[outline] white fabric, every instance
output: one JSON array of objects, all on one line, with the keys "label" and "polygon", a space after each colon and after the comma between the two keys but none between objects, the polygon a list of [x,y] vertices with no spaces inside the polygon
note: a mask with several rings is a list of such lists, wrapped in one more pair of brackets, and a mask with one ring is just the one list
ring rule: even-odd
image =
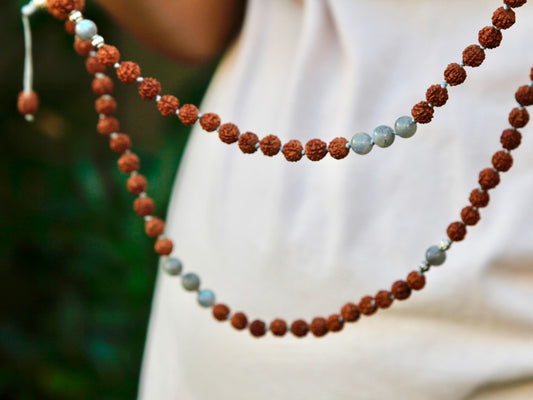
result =
[{"label": "white fabric", "polygon": [[[175,240],[174,254],[183,260],[186,271],[200,273],[203,288],[212,288],[221,302],[267,322],[279,316],[287,320],[335,314],[343,304],[387,287],[416,268],[427,247],[444,239],[447,225],[458,218],[481,169],[489,167],[511,108],[515,106],[514,91],[527,82],[533,59],[533,3],[517,9],[517,24],[505,32],[502,47],[489,51],[481,68],[469,69],[466,84],[449,88],[450,101],[436,111],[433,123],[420,126],[412,139],[398,139],[389,149],[374,148],[370,154],[338,160],[286,162],[282,156],[242,155],[236,144],[229,146],[195,127],[177,178],[168,215],[168,235]],[[463,243],[454,244],[443,267],[431,268],[426,288],[405,302],[395,302],[392,308],[344,327],[344,331],[321,338],[254,338],[212,318],[209,310],[198,307],[195,295],[182,290],[180,279],[159,275],[140,384],[141,400],[266,399],[408,399],[412,400],[491,399],[533,399],[533,140],[528,127],[511,171],[502,175],[502,183],[491,195],[491,203]],[[461,60],[462,49],[477,41],[477,30],[490,24],[492,12],[502,4],[497,0],[250,0],[241,36],[221,65],[200,110],[214,112],[261,137],[276,133],[283,141],[348,137],[410,114],[411,105],[423,100],[426,88],[442,81],[446,64]]]}]

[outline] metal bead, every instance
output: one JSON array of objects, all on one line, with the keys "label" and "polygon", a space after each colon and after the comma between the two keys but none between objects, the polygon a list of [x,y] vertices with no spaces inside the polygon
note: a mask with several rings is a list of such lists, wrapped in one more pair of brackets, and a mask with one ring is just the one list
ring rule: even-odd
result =
[{"label": "metal bead", "polygon": [[200,279],[198,275],[194,273],[188,273],[182,276],[182,284],[183,288],[189,291],[197,291],[200,285]]},{"label": "metal bead", "polygon": [[446,238],[441,241],[438,246],[439,250],[446,251],[451,247],[452,243],[452,241],[448,238]]},{"label": "metal bead", "polygon": [[369,153],[372,149],[373,145],[372,138],[366,133],[361,132],[355,134],[352,138],[350,142],[350,146],[353,151],[358,154],[363,155]]},{"label": "metal bead", "polygon": [[78,23],[82,21],[83,20],[83,16],[81,12],[77,10],[74,11],[70,13],[72,14],[69,15],[69,19],[71,22]]},{"label": "metal bead", "polygon": [[198,302],[201,306],[206,307],[210,307],[214,305],[215,301],[215,295],[211,290],[207,289],[204,289],[198,292]]},{"label": "metal bead", "polygon": [[394,142],[395,137],[394,132],[391,128],[387,126],[381,125],[374,129],[372,136],[374,143],[378,146],[383,148],[388,147]]},{"label": "metal bead", "polygon": [[93,20],[85,19],[80,21],[76,24],[75,31],[77,37],[82,40],[85,41],[91,40],[97,33],[97,27]]},{"label": "metal bead", "polygon": [[95,48],[99,48],[103,46],[105,43],[104,39],[103,37],[99,35],[95,35],[92,40],[92,44]]},{"label": "metal bead", "polygon": [[446,253],[438,248],[438,246],[432,246],[427,249],[425,256],[428,263],[433,266],[437,266],[441,265],[445,262],[446,258]]},{"label": "metal bead", "polygon": [[418,265],[419,272],[420,271],[422,274],[426,272],[430,269],[430,264],[425,260]]},{"label": "metal bead", "polygon": [[162,264],[163,268],[168,275],[174,276],[178,275],[181,273],[183,266],[181,260],[171,257],[172,258],[167,258]]},{"label": "metal bead", "polygon": [[412,137],[415,133],[417,129],[417,125],[413,118],[409,116],[402,116],[396,120],[395,125],[396,136],[397,135],[403,138],[408,138]]}]

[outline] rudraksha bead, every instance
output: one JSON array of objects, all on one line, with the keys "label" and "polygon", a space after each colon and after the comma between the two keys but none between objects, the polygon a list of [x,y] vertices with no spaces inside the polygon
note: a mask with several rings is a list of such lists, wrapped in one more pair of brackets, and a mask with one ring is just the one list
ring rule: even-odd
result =
[{"label": "rudraksha bead", "polygon": [[174,116],[180,105],[179,100],[175,96],[169,95],[163,95],[157,104],[158,109],[161,115],[168,117]]},{"label": "rudraksha bead", "polygon": [[85,64],[87,72],[91,75],[95,75],[97,73],[102,73],[106,71],[106,67],[101,64],[100,64],[95,56],[91,56],[86,58]]},{"label": "rudraksha bead", "polygon": [[110,67],[117,63],[120,59],[120,53],[118,49],[114,46],[110,45],[104,45],[98,49],[97,54],[97,58],[99,63],[107,67]]},{"label": "rudraksha bead", "polygon": [[348,141],[346,138],[341,137],[337,137],[331,141],[328,147],[328,150],[331,156],[335,159],[342,159],[346,157],[349,153],[350,149],[347,145]]},{"label": "rudraksha bead", "polygon": [[217,304],[213,306],[212,313],[214,318],[219,321],[226,321],[230,313],[230,311],[229,307],[224,304]]},{"label": "rudraksha bead", "polygon": [[247,318],[245,314],[241,312],[237,312],[232,316],[231,320],[231,324],[234,328],[238,330],[242,330],[246,328],[248,323],[248,322]]},{"label": "rudraksha bead", "polygon": [[503,131],[501,136],[500,141],[503,147],[508,150],[513,150],[520,146],[521,142],[522,136],[520,132],[514,129],[507,129]]},{"label": "rudraksha bead", "polygon": [[474,189],[471,193],[469,199],[469,200],[474,207],[481,208],[486,207],[489,203],[490,197],[488,193],[484,191],[480,191],[479,189]]},{"label": "rudraksha bead", "polygon": [[270,326],[270,330],[274,336],[280,336],[280,337],[285,335],[287,331],[287,325],[285,321],[281,319],[276,319],[271,322]]},{"label": "rudraksha bead", "polygon": [[221,124],[221,120],[217,113],[207,113],[202,115],[200,119],[200,124],[202,128],[203,129],[208,132],[212,132],[216,130],[220,125]]},{"label": "rudraksha bead", "polygon": [[105,115],[109,115],[115,113],[117,106],[116,100],[111,96],[109,95],[103,95],[96,99],[95,104],[95,109],[97,113]]},{"label": "rudraksha bead", "polygon": [[294,162],[299,161],[302,157],[303,147],[300,141],[296,140],[291,140],[288,142],[283,146],[282,153],[285,157],[287,161]]},{"label": "rudraksha bead", "polygon": [[266,331],[266,326],[264,322],[260,320],[255,320],[250,324],[249,328],[251,335],[255,337],[260,337],[265,335]]},{"label": "rudraksha bead", "polygon": [[223,143],[230,144],[236,142],[239,138],[240,132],[238,128],[235,124],[231,123],[226,123],[222,125],[221,125],[218,132],[219,138]]},{"label": "rudraksha bead", "polygon": [[65,22],[64,27],[67,34],[74,35],[75,33],[75,28],[76,24],[68,19]]},{"label": "rudraksha bead", "polygon": [[487,190],[491,189],[495,187],[499,184],[500,180],[499,173],[491,168],[486,168],[479,173],[479,177],[478,181],[480,186],[483,190]]},{"label": "rudraksha bead", "polygon": [[526,3],[528,1],[526,0],[504,0],[504,4],[505,4],[510,7],[515,8],[520,7]]},{"label": "rudraksha bead", "polygon": [[306,321],[300,319],[295,321],[291,324],[291,328],[290,328],[293,335],[297,337],[302,337],[306,336],[309,330],[309,327]]},{"label": "rudraksha bead", "polygon": [[467,225],[471,226],[475,225],[479,222],[480,218],[480,214],[476,207],[471,206],[467,206],[462,209],[461,214],[461,218],[465,225]]},{"label": "rudraksha bead", "polygon": [[432,120],[434,112],[433,108],[426,101],[422,101],[413,106],[411,113],[415,121],[422,124],[428,123]]},{"label": "rudraksha bead", "polygon": [[426,279],[424,275],[417,271],[413,271],[408,274],[406,281],[408,286],[413,290],[420,290],[424,288],[426,283]]},{"label": "rudraksha bead", "polygon": [[533,66],[530,71],[530,80],[533,81]]},{"label": "rudraksha bead", "polygon": [[145,222],[145,233],[150,237],[154,238],[159,236],[163,234],[165,228],[165,224],[163,220],[159,218],[155,217],[152,218]]},{"label": "rudraksha bead", "polygon": [[93,49],[93,47],[91,41],[84,41],[76,37],[74,43],[74,48],[75,50],[80,56],[87,57],[89,54]]},{"label": "rudraksha bead", "polygon": [[353,303],[346,303],[341,309],[341,315],[344,321],[347,322],[354,322],[358,320],[360,316],[360,313],[357,307],[358,306]]},{"label": "rudraksha bead", "polygon": [[462,84],[466,80],[467,74],[465,69],[456,63],[450,63],[447,67],[444,73],[445,80],[450,86],[454,86]]},{"label": "rudraksha bead", "polygon": [[135,83],[137,79],[141,74],[141,70],[139,65],[133,62],[129,61],[125,61],[120,63],[119,67],[116,69],[116,73],[119,80],[125,84],[130,84]]},{"label": "rudraksha bead", "polygon": [[109,94],[113,91],[114,85],[113,80],[109,77],[104,75],[104,76],[95,77],[92,82],[91,86],[92,86],[93,93],[98,96],[101,96],[105,94]]},{"label": "rudraksha bead", "polygon": [[505,9],[503,6],[494,11],[492,18],[492,22],[495,27],[501,29],[507,29],[511,27],[515,23],[516,17],[514,11],[511,9]]},{"label": "rudraksha bead", "polygon": [[526,126],[529,121],[529,114],[527,110],[527,109],[514,108],[510,113],[509,116],[509,122],[513,128],[521,128],[525,126]]},{"label": "rudraksha bead", "polygon": [[256,146],[259,141],[258,137],[255,133],[249,132],[245,132],[247,133],[242,134],[239,139],[238,142],[239,147],[243,153],[247,154],[251,154],[255,152],[257,150]]},{"label": "rudraksha bead", "polygon": [[112,137],[110,141],[110,146],[111,150],[117,153],[122,153],[131,148],[131,140],[129,136],[125,134],[121,133],[119,133]]},{"label": "rudraksha bead", "polygon": [[343,326],[343,322],[338,314],[332,314],[327,318],[326,323],[326,324],[328,331],[335,332],[342,330]]},{"label": "rudraksha bead", "polygon": [[138,170],[140,166],[140,159],[136,154],[132,153],[126,153],[121,156],[117,161],[118,169],[123,173],[129,174],[130,173]]},{"label": "rudraksha bead", "polygon": [[426,98],[429,103],[434,106],[439,107],[445,105],[448,99],[448,93],[447,89],[441,86],[436,84],[429,87],[426,92]]},{"label": "rudraksha bead", "polygon": [[23,91],[18,94],[17,107],[19,112],[24,115],[31,115],[35,113],[38,109],[39,105],[39,99],[37,93],[33,91],[27,93]]},{"label": "rudraksha bead", "polygon": [[173,248],[173,243],[171,239],[166,238],[162,238],[157,240],[154,246],[155,252],[159,255],[163,256],[164,255],[168,255],[172,252]]},{"label": "rudraksha bead", "polygon": [[492,158],[492,163],[495,169],[501,172],[505,172],[509,170],[512,166],[513,164],[513,160],[512,156],[505,151],[502,150],[495,153]]},{"label": "rudraksha bead", "polygon": [[384,309],[389,307],[392,303],[391,294],[390,292],[385,290],[381,290],[374,296],[374,300],[377,307],[380,308]]},{"label": "rudraksha bead", "polygon": [[118,120],[114,117],[110,116],[106,116],[103,118],[99,119],[99,120],[97,124],[97,132],[103,135],[109,135],[112,133],[118,132],[120,128],[120,124]]},{"label": "rudraksha bead", "polygon": [[148,216],[153,214],[155,210],[155,204],[153,200],[149,197],[139,197],[134,201],[133,208],[135,212],[138,216],[143,217]]},{"label": "rudraksha bead", "polygon": [[463,52],[463,63],[468,66],[472,67],[476,67],[480,66],[483,62],[485,58],[485,52],[478,44],[474,44],[467,47]]},{"label": "rudraksha bead", "polygon": [[279,153],[281,146],[281,142],[279,138],[277,136],[273,135],[269,135],[260,140],[260,148],[264,155],[269,156],[273,156]]},{"label": "rudraksha bead", "polygon": [[305,152],[307,157],[312,161],[318,161],[325,157],[328,151],[327,147],[327,143],[326,143],[319,139],[312,139],[307,142],[305,146]]},{"label": "rudraksha bead", "polygon": [[503,36],[500,30],[495,28],[494,26],[486,26],[479,31],[478,36],[478,40],[480,45],[488,49],[492,49],[498,47],[501,43]]},{"label": "rudraksha bead", "polygon": [[358,309],[361,314],[368,316],[374,314],[377,310],[374,300],[372,296],[364,296],[359,302],[357,306]]},{"label": "rudraksha bead", "polygon": [[411,291],[410,287],[409,286],[406,281],[401,280],[397,280],[399,281],[394,282],[391,288],[391,292],[395,299],[400,300],[404,300],[410,297]]},{"label": "rudraksha bead", "polygon": [[310,326],[310,330],[313,335],[317,337],[321,337],[327,334],[328,331],[327,326],[326,319],[325,319],[321,317],[315,317],[311,322]]},{"label": "rudraksha bead", "polygon": [[46,6],[51,15],[58,19],[64,20],[64,19],[68,18],[69,14],[76,8],[76,4],[74,0],[46,0]]},{"label": "rudraksha bead", "polygon": [[82,11],[84,10],[85,6],[85,0],[74,0],[75,6],[75,10]]},{"label": "rudraksha bead", "polygon": [[462,241],[466,235],[466,229],[465,225],[461,222],[453,222],[448,226],[447,230],[447,234],[449,238],[453,241],[457,242],[458,241]]},{"label": "rudraksha bead", "polygon": [[136,174],[128,178],[126,187],[127,187],[128,192],[135,195],[139,195],[141,193],[146,191],[148,183],[146,178],[145,176],[140,174]]},{"label": "rudraksha bead", "polygon": [[195,124],[198,118],[199,111],[197,107],[195,105],[189,104],[185,104],[179,109],[178,116],[181,122],[186,126],[191,126]]},{"label": "rudraksha bead", "polygon": [[139,84],[138,89],[139,95],[145,100],[153,100],[160,94],[161,90],[161,85],[159,81],[153,78],[144,78]]},{"label": "rudraksha bead", "polygon": [[524,106],[528,106],[533,105],[533,88],[528,85],[524,85],[520,87],[519,87],[515,94],[515,98],[520,105]]}]

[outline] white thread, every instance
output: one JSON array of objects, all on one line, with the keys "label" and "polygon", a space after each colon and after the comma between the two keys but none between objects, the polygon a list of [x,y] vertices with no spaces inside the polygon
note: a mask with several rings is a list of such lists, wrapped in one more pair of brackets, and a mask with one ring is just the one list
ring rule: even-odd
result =
[{"label": "white thread", "polygon": [[23,26],[25,47],[24,71],[23,76],[23,91],[28,95],[32,92],[33,82],[33,70],[32,47],[32,40],[31,29],[29,20],[29,16],[35,12],[37,8],[31,1],[29,4],[25,6],[21,9]]}]

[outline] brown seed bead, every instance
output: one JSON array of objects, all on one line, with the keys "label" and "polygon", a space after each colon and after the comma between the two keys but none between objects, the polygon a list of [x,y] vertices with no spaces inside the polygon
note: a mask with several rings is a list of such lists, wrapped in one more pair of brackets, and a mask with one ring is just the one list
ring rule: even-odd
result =
[{"label": "brown seed bead", "polygon": [[105,94],[109,94],[113,91],[114,85],[113,80],[109,77],[104,75],[104,76],[95,77],[92,82],[92,89],[94,94],[98,96],[101,96]]},{"label": "brown seed bead", "polygon": [[481,208],[486,207],[489,203],[490,197],[488,193],[484,191],[480,191],[479,189],[474,189],[471,193],[469,199],[469,200],[474,207]]},{"label": "brown seed bead", "polygon": [[389,307],[392,303],[391,294],[390,292],[385,290],[381,290],[375,295],[374,300],[377,307],[380,308],[385,309]]},{"label": "brown seed bead", "polygon": [[500,30],[495,28],[494,26],[486,26],[479,31],[478,36],[478,40],[480,45],[488,49],[492,49],[498,47],[502,40],[503,36]]},{"label": "brown seed bead", "polygon": [[213,306],[212,313],[214,318],[219,321],[226,321],[230,313],[230,309],[224,304],[217,304]]},{"label": "brown seed bead", "polygon": [[346,303],[341,309],[341,315],[342,317],[345,322],[354,322],[358,320],[360,316],[360,315],[359,311],[357,307],[358,306],[353,303]]},{"label": "brown seed bead", "polygon": [[247,154],[251,154],[255,152],[257,150],[256,146],[259,141],[258,136],[255,134],[251,132],[247,132],[243,134],[239,137],[238,143],[239,147],[243,153]]},{"label": "brown seed bead", "polygon": [[471,226],[475,225],[479,222],[480,218],[480,214],[476,207],[468,206],[462,209],[461,214],[461,218],[465,225],[467,225]]},{"label": "brown seed bead", "polygon": [[413,290],[420,290],[424,288],[426,281],[426,279],[424,275],[417,271],[413,271],[408,274],[406,281],[408,286]]},{"label": "brown seed bead", "polygon": [[402,280],[397,280],[399,281],[394,282],[391,288],[391,292],[395,299],[400,300],[404,300],[410,297],[411,291],[410,287],[408,286],[407,282],[406,282]]},{"label": "brown seed bead", "polygon": [[245,329],[248,323],[247,318],[245,314],[241,312],[238,312],[233,315],[231,319],[231,324],[234,328],[238,330],[242,330]]},{"label": "brown seed bead", "polygon": [[75,9],[76,5],[75,0],[46,0],[46,6],[51,15],[58,19],[64,19],[68,18],[69,14]]},{"label": "brown seed bead", "polygon": [[269,156],[273,156],[279,153],[281,146],[281,142],[279,138],[274,135],[269,135],[260,140],[260,148],[264,155]]},{"label": "brown seed bead", "polygon": [[508,129],[504,130],[501,136],[500,141],[503,147],[508,150],[513,150],[520,146],[521,142],[522,136],[520,132],[514,129]]},{"label": "brown seed bead", "polygon": [[218,134],[221,141],[227,144],[230,144],[236,142],[239,138],[240,132],[238,128],[235,124],[231,123],[226,123],[222,125],[221,124]]},{"label": "brown seed bead", "polygon": [[104,95],[100,97],[95,101],[95,109],[99,114],[108,115],[115,113],[115,112],[117,108],[117,104],[115,100],[112,96],[108,95]]},{"label": "brown seed bead", "polygon": [[492,20],[493,25],[497,28],[502,29],[507,29],[511,27],[515,22],[515,12],[511,9],[505,10],[504,7],[500,7],[493,13]]},{"label": "brown seed bead", "polygon": [[480,186],[483,190],[487,190],[491,189],[495,187],[499,184],[500,180],[499,173],[491,168],[486,168],[479,173],[479,177],[478,181]]},{"label": "brown seed bead", "polygon": [[112,133],[118,132],[120,129],[120,125],[119,121],[115,118],[111,116],[104,116],[106,117],[102,118],[98,121],[97,128],[98,133],[102,134],[103,135],[108,135]]},{"label": "brown seed bead", "polygon": [[163,234],[165,228],[165,224],[163,220],[159,218],[155,217],[154,217],[149,220],[145,222],[145,233],[150,237],[154,238],[159,236]]},{"label": "brown seed bead", "polygon": [[360,313],[364,315],[369,316],[373,314],[377,311],[377,307],[372,296],[364,296],[359,302],[357,306],[358,309]]},{"label": "brown seed bead", "polygon": [[134,83],[141,74],[141,70],[138,64],[130,61],[120,63],[119,67],[116,71],[117,76],[120,81],[126,84],[130,84]]},{"label": "brown seed bead", "polygon": [[466,80],[467,74],[465,69],[456,63],[450,63],[447,67],[444,73],[445,80],[450,86],[454,86],[462,84]]},{"label": "brown seed bead", "polygon": [[191,126],[195,124],[198,118],[198,114],[199,112],[197,107],[191,104],[186,104],[181,107],[179,111],[178,116],[181,122],[186,126]]},{"label": "brown seed bead", "polygon": [[120,53],[118,49],[114,46],[110,45],[104,45],[98,49],[97,54],[97,58],[100,63],[101,64],[107,67],[110,67],[117,63],[120,59]]},{"label": "brown seed bead", "polygon": [[136,174],[128,178],[127,183],[127,191],[135,195],[139,195],[141,193],[146,191],[148,183],[146,178],[145,176],[140,174]]},{"label": "brown seed bead", "polygon": [[117,153],[122,153],[131,148],[131,140],[129,136],[125,134],[121,133],[120,133],[116,135],[111,135],[113,136],[110,140],[110,146],[111,150]]},{"label": "brown seed bead", "polygon": [[285,335],[287,331],[287,325],[285,321],[281,319],[276,319],[271,322],[270,327],[270,331],[271,331],[273,335],[280,337]]},{"label": "brown seed bead", "polygon": [[266,326],[264,322],[260,320],[255,320],[250,324],[249,328],[251,335],[255,337],[260,337],[265,335],[266,331]]},{"label": "brown seed bead", "polygon": [[84,10],[85,6],[85,0],[74,0],[75,4],[75,10],[82,11]]},{"label": "brown seed bead", "polygon": [[75,34],[75,28],[76,24],[73,22],[67,19],[65,22],[64,26],[65,30],[68,34],[73,35]]},{"label": "brown seed bead", "polygon": [[533,81],[533,68],[532,66],[530,73],[530,80]]},{"label": "brown seed bead", "polygon": [[505,172],[509,170],[512,166],[513,164],[513,160],[512,156],[505,151],[502,150],[495,153],[492,158],[492,163],[495,169],[501,172]]},{"label": "brown seed bead", "polygon": [[462,241],[466,235],[466,229],[465,225],[461,222],[453,222],[448,226],[447,230],[447,234],[449,238],[453,241],[457,242],[458,241]]},{"label": "brown seed bead", "polygon": [[519,87],[516,93],[515,94],[515,98],[520,105],[524,106],[528,106],[533,105],[533,88],[528,85],[524,85],[524,86]]},{"label": "brown seed bead", "polygon": [[138,216],[143,217],[148,216],[153,214],[155,210],[155,204],[153,200],[149,197],[139,197],[134,201],[133,208],[135,212]]},{"label": "brown seed bead", "polygon": [[83,41],[77,37],[75,38],[74,47],[75,50],[80,56],[87,57],[89,54],[93,49],[93,47],[91,41]]},{"label": "brown seed bead", "polygon": [[128,174],[138,170],[140,166],[140,159],[136,154],[132,153],[128,153],[122,155],[117,162],[119,170],[124,173]]},{"label": "brown seed bead", "polygon": [[170,95],[164,95],[157,104],[158,110],[163,116],[170,117],[174,115],[178,109],[180,104],[178,99],[174,96]]},{"label": "brown seed bead", "polygon": [[39,105],[39,99],[37,93],[33,91],[27,93],[23,91],[18,94],[17,107],[19,112],[23,115],[31,115],[35,113],[38,109]]},{"label": "brown seed bead", "polygon": [[305,146],[305,152],[307,157],[312,161],[318,161],[325,157],[328,151],[326,143],[319,139],[312,139],[307,142]]},{"label": "brown seed bead", "polygon": [[429,87],[426,92],[426,96],[427,102],[431,104],[436,107],[439,107],[445,105],[448,99],[448,93],[447,89],[438,84]]},{"label": "brown seed bead", "polygon": [[207,113],[202,115],[200,119],[200,124],[202,128],[203,129],[208,132],[212,132],[216,130],[220,125],[221,121],[220,117],[217,114],[213,113]]},{"label": "brown seed bead", "polygon": [[310,330],[313,335],[317,337],[321,337],[327,334],[327,332],[328,332],[326,319],[325,319],[321,317],[315,317],[311,322],[310,326]]},{"label": "brown seed bead", "polygon": [[298,337],[302,337],[306,336],[309,330],[309,327],[307,323],[303,320],[295,320],[291,325],[291,332],[294,336]]},{"label": "brown seed bead", "polygon": [[467,47],[463,52],[463,63],[468,66],[473,67],[477,67],[481,65],[485,59],[485,52],[478,44],[474,44]]},{"label": "brown seed bead", "polygon": [[520,7],[526,3],[528,1],[526,0],[504,0],[504,4],[505,4],[510,7],[515,8]]},{"label": "brown seed bead", "polygon": [[328,317],[326,322],[326,326],[328,330],[328,331],[335,332],[342,330],[343,326],[343,322],[338,314],[333,314]]},{"label": "brown seed bead", "polygon": [[96,57],[95,56],[91,56],[86,59],[85,64],[87,72],[91,75],[93,75],[97,73],[102,73],[106,71],[106,67],[99,63]]},{"label": "brown seed bead", "polygon": [[145,78],[138,84],[138,91],[141,97],[145,100],[153,100],[160,94],[161,90],[161,85],[157,79],[151,78]]},{"label": "brown seed bead", "polygon": [[423,124],[428,123],[432,120],[434,112],[433,108],[426,101],[422,101],[415,105],[412,109],[411,113],[415,121]]},{"label": "brown seed bead", "polygon": [[331,141],[328,147],[328,150],[331,156],[335,159],[342,159],[346,157],[349,153],[350,149],[347,145],[348,141],[346,138],[341,137],[337,137]]},{"label": "brown seed bead", "polygon": [[283,146],[282,153],[285,157],[287,161],[291,162],[295,162],[300,160],[302,157],[303,147],[300,141],[296,140],[291,140],[288,142]]},{"label": "brown seed bead", "polygon": [[173,243],[170,239],[166,238],[162,238],[164,239],[158,239],[155,244],[154,247],[155,252],[159,255],[163,256],[164,255],[168,255],[172,252],[173,248]]}]

